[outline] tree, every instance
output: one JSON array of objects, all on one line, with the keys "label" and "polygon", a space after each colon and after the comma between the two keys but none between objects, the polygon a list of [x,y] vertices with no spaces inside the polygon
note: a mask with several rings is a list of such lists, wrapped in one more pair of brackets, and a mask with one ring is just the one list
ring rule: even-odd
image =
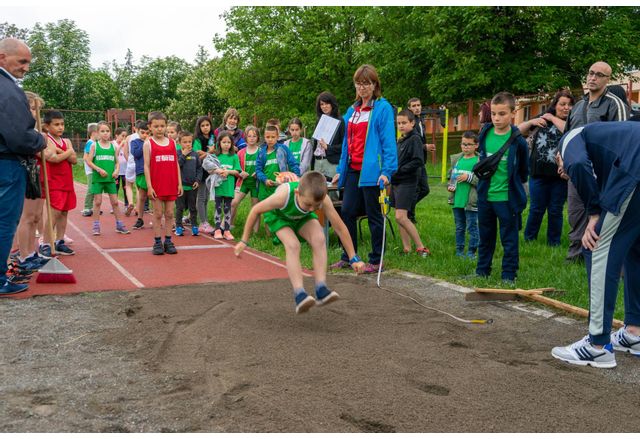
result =
[{"label": "tree", "polygon": [[26,41],[29,35],[29,30],[25,28],[19,28],[15,25],[7,22],[3,22],[5,23],[0,23],[0,40],[7,38],[16,38],[21,40]]},{"label": "tree", "polygon": [[216,116],[221,116],[228,106],[228,102],[224,99],[220,97],[219,82],[219,60],[211,60],[200,67],[189,72],[182,82],[178,86],[176,92],[176,98],[172,99],[167,111],[170,118],[179,121],[184,128],[192,131],[198,116],[205,115],[209,113]]},{"label": "tree", "polygon": [[109,70],[111,72],[115,82],[122,95],[125,102],[128,102],[131,94],[131,84],[137,72],[137,67],[134,63],[132,50],[127,49],[123,65],[118,64],[114,59]]},{"label": "tree", "polygon": [[208,51],[201,45],[199,45],[198,48],[195,59],[195,66],[197,67],[201,67],[206,64],[209,60],[210,59],[210,55]]},{"label": "tree", "polygon": [[177,85],[184,80],[191,67],[185,60],[174,56],[153,59],[145,56],[142,60],[136,75],[131,80],[131,86],[127,97],[129,102],[136,110],[145,112],[158,110],[163,111],[170,105],[172,99],[176,98]]}]

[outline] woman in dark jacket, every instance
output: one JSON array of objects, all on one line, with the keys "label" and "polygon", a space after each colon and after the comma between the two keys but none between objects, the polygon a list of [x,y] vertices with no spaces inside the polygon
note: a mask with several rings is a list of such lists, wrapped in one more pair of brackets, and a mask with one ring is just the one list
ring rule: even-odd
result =
[{"label": "woman in dark jacket", "polygon": [[558,168],[555,161],[555,156],[559,146],[559,142],[563,134],[567,118],[574,103],[574,99],[569,91],[561,90],[554,97],[547,112],[538,117],[519,125],[519,129],[524,136],[530,135],[530,177],[529,181],[530,209],[524,233],[525,241],[531,241],[536,239],[546,211],[548,218],[547,243],[551,246],[560,245],[563,223],[563,209],[567,196],[567,182],[558,173]]},{"label": "woman in dark jacket", "polygon": [[319,94],[316,100],[316,106],[317,122],[324,115],[331,117],[340,121],[340,123],[336,132],[329,144],[325,141],[326,139],[314,140],[314,151],[311,164],[311,169],[321,172],[330,181],[336,173],[336,168],[340,160],[345,130],[345,122],[340,116],[339,108],[336,97],[331,93],[326,91]]}]

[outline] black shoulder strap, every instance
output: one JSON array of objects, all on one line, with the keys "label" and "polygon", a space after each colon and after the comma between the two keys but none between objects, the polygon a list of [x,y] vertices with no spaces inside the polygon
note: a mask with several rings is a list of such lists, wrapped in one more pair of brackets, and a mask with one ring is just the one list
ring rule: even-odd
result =
[{"label": "black shoulder strap", "polygon": [[520,134],[519,131],[513,130],[512,131],[510,137],[500,149],[497,153],[497,154],[504,155],[507,150],[513,142],[518,135]]}]

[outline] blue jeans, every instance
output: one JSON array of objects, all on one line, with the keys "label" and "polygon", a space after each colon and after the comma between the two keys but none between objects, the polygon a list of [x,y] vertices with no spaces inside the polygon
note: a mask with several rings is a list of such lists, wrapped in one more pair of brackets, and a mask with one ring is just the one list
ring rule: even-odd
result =
[{"label": "blue jeans", "polygon": [[0,159],[0,269],[0,286],[4,285],[6,281],[7,262],[16,230],[20,219],[24,203],[26,187],[26,170],[18,161],[10,160]]},{"label": "blue jeans", "polygon": [[567,199],[567,181],[554,177],[531,177],[529,180],[530,202],[530,209],[524,233],[524,238],[528,241],[536,239],[546,211],[548,217],[547,240],[548,245],[553,246],[560,245],[563,225],[563,210],[564,204]]},{"label": "blue jeans", "polygon": [[499,225],[500,238],[504,251],[502,263],[502,280],[515,280],[519,264],[519,241],[520,215],[511,211],[508,202],[495,202],[483,201],[478,199],[478,221],[480,242],[478,252],[478,260],[476,272],[479,276],[489,276],[491,272],[492,261],[496,245],[496,237]]},{"label": "blue jeans", "polygon": [[[343,191],[343,201],[341,211],[341,217],[347,228],[351,237],[356,253],[358,252],[357,218],[362,215],[366,215],[368,220],[371,236],[372,251],[369,254],[369,263],[374,264],[379,264],[381,259],[384,220],[379,202],[379,196],[380,192],[379,188],[374,186],[368,187],[358,187],[360,172],[348,169],[345,183]],[[344,250],[341,259],[345,261],[349,260]]]},{"label": "blue jeans", "polygon": [[465,228],[469,235],[469,244],[468,251],[475,254],[478,247],[479,238],[478,225],[478,213],[470,210],[466,210],[463,208],[452,208],[455,222],[456,238],[456,253],[459,254],[464,252],[465,244]]}]

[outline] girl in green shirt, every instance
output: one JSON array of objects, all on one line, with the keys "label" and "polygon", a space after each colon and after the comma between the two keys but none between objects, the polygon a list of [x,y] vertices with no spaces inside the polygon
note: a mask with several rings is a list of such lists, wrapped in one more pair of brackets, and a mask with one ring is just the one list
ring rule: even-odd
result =
[{"label": "girl in green shirt", "polygon": [[214,238],[218,239],[233,240],[234,238],[230,231],[231,219],[231,205],[235,191],[235,184],[236,180],[240,175],[241,168],[238,156],[235,151],[233,139],[229,132],[223,131],[218,135],[216,153],[221,166],[214,171],[223,178],[222,183],[215,188],[215,225]]}]

